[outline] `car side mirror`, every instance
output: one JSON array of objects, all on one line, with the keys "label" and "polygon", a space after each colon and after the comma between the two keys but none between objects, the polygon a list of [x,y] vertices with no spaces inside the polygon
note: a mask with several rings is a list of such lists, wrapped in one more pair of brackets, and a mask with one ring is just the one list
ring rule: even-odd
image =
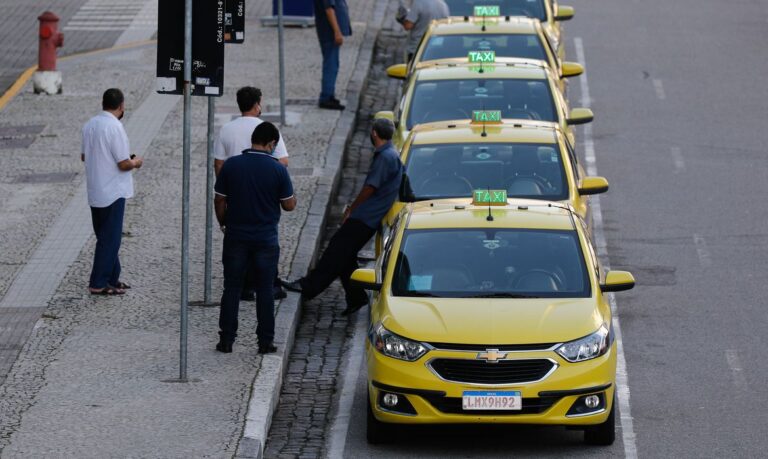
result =
[{"label": "car side mirror", "polygon": [[609,182],[603,177],[596,177],[586,177],[582,179],[581,184],[578,189],[578,193],[583,196],[590,195],[605,193],[609,188]]},{"label": "car side mirror", "polygon": [[396,64],[391,66],[386,69],[387,77],[398,79],[405,80],[407,76],[407,64],[401,64]]},{"label": "car side mirror", "polygon": [[584,68],[581,64],[574,62],[563,62],[561,69],[561,78],[568,78],[578,76],[584,73]]},{"label": "car side mirror", "polygon": [[569,125],[578,125],[585,124],[589,123],[593,121],[594,117],[592,110],[585,108],[576,108],[570,111],[569,116],[565,122]]},{"label": "car side mirror", "polygon": [[561,5],[558,6],[557,13],[554,17],[554,21],[567,21],[573,18],[575,14],[575,9],[571,6]]},{"label": "car side mirror", "polygon": [[404,203],[408,203],[415,202],[415,196],[411,187],[409,177],[405,174],[403,174],[400,186],[399,193],[399,201]]},{"label": "car side mirror", "polygon": [[376,275],[374,269],[356,269],[352,274],[350,278],[351,284],[358,287],[362,288],[366,290],[373,290],[377,291],[381,289],[382,285],[376,282]]},{"label": "car side mirror", "polygon": [[626,271],[609,271],[606,275],[605,282],[599,286],[604,293],[613,292],[619,292],[632,289],[635,285],[635,280],[632,274]]}]

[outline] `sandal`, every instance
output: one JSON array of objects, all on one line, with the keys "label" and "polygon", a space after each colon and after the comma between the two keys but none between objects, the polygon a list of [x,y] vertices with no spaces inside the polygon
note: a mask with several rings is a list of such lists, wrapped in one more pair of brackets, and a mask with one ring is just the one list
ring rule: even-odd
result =
[{"label": "sandal", "polygon": [[113,287],[117,289],[125,290],[131,288],[131,286],[121,281],[118,281]]},{"label": "sandal", "polygon": [[122,295],[126,293],[124,290],[118,288],[110,287],[106,287],[102,289],[89,289],[91,295],[102,295],[106,296],[117,295]]}]

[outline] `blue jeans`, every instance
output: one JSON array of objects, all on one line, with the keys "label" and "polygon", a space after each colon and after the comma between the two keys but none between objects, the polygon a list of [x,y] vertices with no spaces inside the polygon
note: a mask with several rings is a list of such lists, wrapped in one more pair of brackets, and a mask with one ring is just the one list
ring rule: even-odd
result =
[{"label": "blue jeans", "polygon": [[88,286],[95,289],[100,289],[118,284],[121,268],[118,254],[121,242],[125,202],[125,198],[120,198],[107,207],[101,208],[91,207],[92,224],[97,239],[92,270]]},{"label": "blue jeans", "polygon": [[239,307],[240,298],[246,272],[250,266],[254,275],[258,325],[256,332],[259,343],[263,345],[271,344],[274,339],[274,329],[275,325],[274,312],[273,283],[277,272],[280,248],[276,245],[265,245],[261,243],[234,239],[225,235],[223,249],[222,261],[224,269],[224,290],[222,296],[219,323],[221,341],[233,342],[237,336]]},{"label": "blue jeans", "polygon": [[322,74],[321,93],[319,99],[320,102],[326,102],[331,100],[335,95],[335,89],[336,81],[339,69],[339,65],[340,46],[338,46],[332,41],[320,41],[320,46],[323,59],[322,68]]}]

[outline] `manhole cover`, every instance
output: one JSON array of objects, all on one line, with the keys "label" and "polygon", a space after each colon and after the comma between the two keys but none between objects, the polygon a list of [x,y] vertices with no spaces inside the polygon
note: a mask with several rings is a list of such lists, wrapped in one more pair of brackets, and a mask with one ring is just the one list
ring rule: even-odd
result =
[{"label": "manhole cover", "polygon": [[24,149],[29,147],[35,140],[36,136],[42,132],[46,125],[24,125],[22,126],[0,126],[0,149]]},{"label": "manhole cover", "polygon": [[57,172],[55,173],[29,174],[25,175],[17,176],[12,183],[29,184],[54,183],[60,183],[71,182],[77,174],[73,172]]}]

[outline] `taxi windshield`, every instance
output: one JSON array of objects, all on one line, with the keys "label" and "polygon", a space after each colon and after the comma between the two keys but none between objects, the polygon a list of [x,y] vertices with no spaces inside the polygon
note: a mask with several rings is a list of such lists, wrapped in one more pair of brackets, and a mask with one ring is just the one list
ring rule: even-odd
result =
[{"label": "taxi windshield", "polygon": [[542,60],[548,59],[543,45],[538,35],[534,34],[469,34],[465,35],[444,35],[432,36],[426,44],[420,60],[425,61],[466,57],[470,51],[495,51],[496,58],[520,58]]},{"label": "taxi windshield", "polygon": [[[428,80],[417,82],[412,95],[406,126],[410,129],[417,124],[440,121],[464,119],[470,119],[474,110],[500,110],[503,118],[510,119],[530,119],[557,122],[553,97],[547,80],[509,79]],[[485,71],[494,71],[493,67]]]},{"label": "taxi windshield", "polygon": [[557,144],[489,143],[466,143],[459,144],[414,145],[410,148],[406,162],[407,183],[415,200],[463,197],[471,197],[474,189],[506,189],[509,197],[555,200],[567,199],[568,195],[564,170]]},{"label": "taxi windshield", "polygon": [[541,20],[546,20],[546,11],[542,0],[496,0],[492,1],[484,0],[444,0],[448,6],[451,16],[474,16],[474,6],[498,5],[500,8],[500,16],[524,16],[534,18]]},{"label": "taxi windshield", "polygon": [[491,298],[583,298],[592,295],[577,232],[564,230],[494,229],[465,228],[460,229],[411,230],[405,231],[392,282],[393,296],[410,297]]}]

